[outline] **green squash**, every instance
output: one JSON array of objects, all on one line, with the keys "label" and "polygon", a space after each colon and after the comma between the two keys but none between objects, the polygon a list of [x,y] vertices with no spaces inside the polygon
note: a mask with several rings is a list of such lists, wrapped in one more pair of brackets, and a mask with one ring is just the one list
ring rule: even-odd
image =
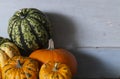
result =
[{"label": "green squash", "polygon": [[39,10],[34,8],[23,8],[23,9],[16,11],[14,15],[10,18],[9,22],[8,31],[9,36],[14,43],[19,47],[22,49],[26,50],[27,51],[33,51],[37,49],[47,47],[48,41],[51,37],[52,36],[51,29],[51,24],[49,20],[46,15]]},{"label": "green squash", "polygon": [[7,38],[0,37],[0,45],[5,42],[9,42],[11,41]]}]

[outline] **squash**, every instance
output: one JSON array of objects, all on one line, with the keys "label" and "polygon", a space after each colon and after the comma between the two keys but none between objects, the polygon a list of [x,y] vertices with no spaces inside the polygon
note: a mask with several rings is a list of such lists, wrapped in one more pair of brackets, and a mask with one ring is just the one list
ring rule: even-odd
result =
[{"label": "squash", "polygon": [[13,16],[10,18],[8,28],[8,32],[9,36],[14,43],[19,47],[22,49],[27,50],[25,51],[30,51],[30,52],[40,48],[45,48],[47,45],[49,37],[50,39],[52,35],[51,30],[51,24],[49,20],[45,14],[39,10],[35,8],[23,8],[15,12]]},{"label": "squash", "polygon": [[0,79],[2,79],[2,72],[0,68]]},{"label": "squash", "polygon": [[70,67],[71,73],[74,74],[77,72],[77,61],[75,57],[72,53],[67,50],[61,48],[55,49],[54,47],[54,43],[52,39],[49,40],[49,45],[48,49],[42,49],[36,50],[31,53],[29,57],[30,57],[37,60],[43,64],[43,63],[47,63],[49,61],[54,61],[66,64]]},{"label": "squash", "polygon": [[49,61],[48,63],[43,64],[40,70],[39,75],[39,79],[72,79],[72,75],[70,70],[68,66],[65,64],[64,64],[57,62],[53,62]]},{"label": "squash", "polygon": [[9,59],[5,65],[2,70],[2,79],[38,79],[39,75],[39,63],[35,60],[32,59],[28,57],[16,56],[12,57],[14,58]]},{"label": "squash", "polygon": [[8,39],[6,38],[0,37],[0,67],[3,67],[9,58],[12,58],[14,56],[20,55],[20,53],[18,47]]}]

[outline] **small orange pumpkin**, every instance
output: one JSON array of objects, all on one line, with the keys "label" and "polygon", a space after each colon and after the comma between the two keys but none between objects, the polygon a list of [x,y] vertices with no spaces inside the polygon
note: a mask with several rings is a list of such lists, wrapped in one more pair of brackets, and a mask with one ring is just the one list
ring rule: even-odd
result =
[{"label": "small orange pumpkin", "polygon": [[37,61],[27,57],[17,56],[12,57],[14,58],[9,59],[5,65],[2,69],[2,79],[38,79],[39,75],[39,63]]},{"label": "small orange pumpkin", "polygon": [[72,77],[71,71],[70,71],[69,67],[65,64],[64,64],[57,62],[53,62],[49,61],[49,62],[42,65],[39,73],[39,79],[71,79]]},{"label": "small orange pumpkin", "polygon": [[64,49],[59,48],[61,49],[55,49],[54,47],[54,43],[52,39],[49,40],[49,45],[48,49],[40,49],[32,52],[30,56],[28,56],[39,61],[42,63],[47,63],[49,61],[54,61],[66,64],[69,66],[72,73],[73,74],[75,74],[77,71],[77,63],[76,59],[74,55],[68,51]]}]

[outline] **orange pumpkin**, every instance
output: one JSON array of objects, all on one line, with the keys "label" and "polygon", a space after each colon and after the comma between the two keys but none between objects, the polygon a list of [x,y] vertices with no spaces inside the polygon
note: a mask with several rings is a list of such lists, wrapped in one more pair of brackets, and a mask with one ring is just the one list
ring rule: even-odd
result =
[{"label": "orange pumpkin", "polygon": [[17,56],[12,57],[14,58],[9,59],[5,65],[2,69],[2,79],[38,79],[39,75],[39,63],[37,61],[27,57]]},{"label": "orange pumpkin", "polygon": [[2,79],[2,72],[0,68],[0,79]]},{"label": "orange pumpkin", "polygon": [[57,62],[51,62],[50,60],[50,62],[43,64],[40,70],[39,75],[39,79],[71,79],[72,77],[71,71],[70,71],[69,67],[65,64],[64,64]]},{"label": "orange pumpkin", "polygon": [[72,73],[73,74],[75,74],[77,71],[77,63],[76,59],[74,55],[68,51],[64,49],[59,48],[61,49],[55,49],[54,47],[54,43],[52,39],[49,40],[49,45],[48,49],[40,49],[32,52],[30,56],[28,56],[39,61],[42,63],[47,63],[49,61],[54,61],[66,64],[69,66]]}]

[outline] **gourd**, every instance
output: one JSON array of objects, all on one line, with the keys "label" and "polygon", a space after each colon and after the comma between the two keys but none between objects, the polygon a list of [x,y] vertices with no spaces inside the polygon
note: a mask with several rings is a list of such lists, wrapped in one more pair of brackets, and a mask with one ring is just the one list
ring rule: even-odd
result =
[{"label": "gourd", "polygon": [[50,61],[46,63],[42,65],[42,66],[39,73],[39,79],[72,79],[72,75],[70,70],[68,66],[65,64],[64,64],[57,62],[52,62]]},{"label": "gourd", "polygon": [[14,56],[20,55],[20,53],[18,47],[12,42],[8,39],[6,38],[0,37],[0,68],[2,68],[4,66],[8,59],[13,57]]},{"label": "gourd", "polygon": [[2,72],[0,68],[0,79],[2,79]]},{"label": "gourd", "polygon": [[72,53],[65,49],[59,48],[58,49],[54,48],[54,43],[52,39],[49,40],[49,45],[48,49],[42,49],[36,50],[31,53],[29,57],[30,57],[37,60],[43,64],[43,63],[47,63],[49,61],[53,61],[62,63],[68,65],[70,69],[72,74],[75,74],[77,71],[77,61],[75,57]]},{"label": "gourd", "polygon": [[8,32],[9,36],[14,43],[19,47],[22,49],[27,50],[25,51],[30,51],[30,52],[40,48],[43,48],[47,46],[48,41],[49,37],[50,39],[52,35],[51,30],[51,24],[47,16],[41,11],[35,8],[23,8],[15,12],[13,16],[10,18],[8,28]]},{"label": "gourd", "polygon": [[17,56],[12,57],[14,58],[9,59],[5,65],[2,70],[2,79],[38,79],[39,75],[39,63],[37,61],[27,57]]}]

